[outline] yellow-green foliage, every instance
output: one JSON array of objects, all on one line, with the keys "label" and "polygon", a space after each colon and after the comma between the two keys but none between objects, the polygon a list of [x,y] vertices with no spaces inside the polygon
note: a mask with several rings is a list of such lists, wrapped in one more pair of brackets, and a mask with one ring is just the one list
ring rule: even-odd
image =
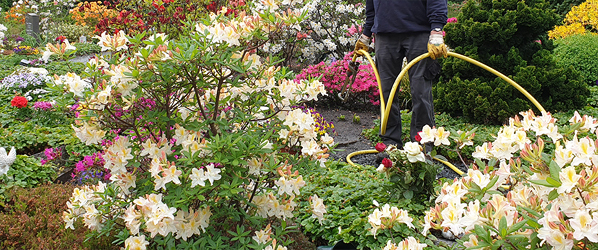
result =
[{"label": "yellow-green foliage", "polygon": [[566,17],[563,21],[564,24],[556,27],[548,33],[548,34],[551,39],[558,38],[562,38],[577,34],[582,34],[588,32],[598,32],[598,0],[588,0],[580,5],[573,7],[571,11],[567,13]]}]

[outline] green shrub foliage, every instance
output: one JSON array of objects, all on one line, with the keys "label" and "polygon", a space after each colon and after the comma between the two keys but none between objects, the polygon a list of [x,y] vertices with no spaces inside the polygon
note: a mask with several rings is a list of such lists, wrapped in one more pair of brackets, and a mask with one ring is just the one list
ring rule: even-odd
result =
[{"label": "green shrub foliage", "polygon": [[[446,34],[445,41],[448,46],[454,49],[456,53],[463,54],[481,62],[511,78],[527,91],[548,111],[575,109],[583,106],[589,93],[586,85],[582,83],[579,74],[571,68],[564,68],[557,65],[551,52],[554,47],[545,37],[546,32],[558,22],[558,17],[544,0],[488,0],[474,1],[470,0],[459,15],[457,23],[450,23],[445,26]],[[462,116],[474,123],[499,124],[521,111],[536,108],[524,95],[508,83],[489,72],[465,61],[455,58],[448,58],[443,60],[443,71],[439,82],[434,89],[436,111],[446,112],[453,116]]]},{"label": "green shrub foliage", "polygon": [[579,5],[587,0],[549,0],[547,1],[551,3],[551,8],[555,10],[557,14],[561,15],[563,19],[569,11],[570,11],[572,7]]},{"label": "green shrub foliage", "polygon": [[564,67],[572,67],[581,74],[584,83],[591,84],[595,84],[598,80],[598,60],[595,59],[598,58],[598,35],[589,33],[567,37],[562,39],[558,39],[554,42],[557,46],[554,51],[558,64]]}]

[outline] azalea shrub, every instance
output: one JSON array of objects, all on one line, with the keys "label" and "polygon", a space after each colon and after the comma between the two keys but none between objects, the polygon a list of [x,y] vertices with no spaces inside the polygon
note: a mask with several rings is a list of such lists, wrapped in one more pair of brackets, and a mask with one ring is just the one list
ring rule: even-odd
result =
[{"label": "azalea shrub", "polygon": [[[329,94],[326,98],[334,102],[342,102],[338,96],[341,92],[348,77],[347,73],[352,55],[352,53],[348,53],[343,59],[331,63],[321,62],[315,65],[310,65],[303,69],[296,77],[297,81],[315,78],[319,79],[324,85]],[[347,84],[346,88],[352,99],[358,102],[379,105],[380,100],[378,86],[371,64],[359,64],[355,80],[351,85]],[[405,98],[401,94],[408,91],[401,89],[397,92],[398,98]]]},{"label": "azalea shrub", "polygon": [[461,245],[470,248],[493,248],[500,247],[512,249],[527,248],[552,247],[562,249],[571,249],[576,246],[589,246],[590,242],[598,242],[598,231],[591,229],[596,226],[596,178],[598,170],[593,160],[596,154],[596,128],[598,124],[595,118],[586,115],[582,116],[575,112],[567,125],[557,125],[556,120],[550,113],[535,114],[528,110],[509,120],[508,124],[504,125],[493,142],[487,142],[478,146],[472,156],[476,158],[476,162],[463,178],[445,183],[435,201],[436,205],[426,212],[423,232],[427,233],[431,231],[458,238]]},{"label": "azalea shrub", "polygon": [[[99,45],[111,54],[89,60],[88,67],[81,75],[71,73],[55,77],[51,89],[62,97],[56,101],[77,111],[77,120],[72,126],[75,135],[86,145],[102,145],[103,167],[110,173],[109,182],[75,189],[63,217],[67,228],[74,228],[78,220],[97,235],[115,235],[115,244],[129,248],[146,247],[151,248],[174,247],[182,249],[261,249],[265,247],[281,249],[290,242],[284,237],[301,200],[310,200],[306,206],[321,221],[326,210],[319,197],[305,198],[300,191],[305,182],[297,169],[323,167],[334,140],[326,133],[318,133],[313,115],[291,107],[325,94],[324,86],[317,80],[296,81],[288,69],[274,66],[276,62],[256,55],[254,48],[282,25],[292,25],[300,20],[301,13],[287,13],[286,19],[268,9],[257,12],[228,15],[224,10],[186,26],[180,40],[162,33],[143,33],[128,37],[122,30],[114,34],[102,33]],[[279,230],[271,230],[276,224]]]},{"label": "azalea shrub", "polygon": [[564,38],[573,35],[588,33],[598,33],[598,16],[595,14],[598,10],[598,1],[594,0],[587,0],[579,5],[572,7],[570,11],[566,15],[563,21],[563,25],[556,26],[554,29],[549,31],[548,34],[549,38],[553,39],[558,38]]},{"label": "azalea shrub", "polygon": [[95,26],[95,33],[100,34],[104,32],[113,33],[123,29],[126,33],[131,35],[135,35],[148,29],[152,29],[156,31],[168,34],[174,38],[184,33],[182,22],[197,20],[206,16],[208,10],[203,8],[208,0],[190,0],[176,1],[172,0],[154,1],[139,1],[118,0],[107,2],[106,8],[116,11],[118,13],[103,16]]},{"label": "azalea shrub", "polygon": [[84,0],[84,2],[80,2],[73,8],[68,12],[71,14],[71,18],[75,21],[75,24],[83,26],[88,26],[94,28],[102,18],[111,18],[117,15],[117,10],[107,8],[101,1],[93,1],[89,2]]},{"label": "azalea shrub", "polygon": [[[281,1],[295,3],[286,11],[296,13],[305,12],[306,18],[297,25],[288,26],[271,35],[272,40],[260,46],[260,52],[271,56],[275,56],[281,60],[281,65],[296,67],[330,60],[338,60],[353,49],[354,44],[361,32],[361,25],[365,19],[365,5],[361,3],[353,3],[339,0],[327,1],[315,0],[297,4],[299,1]],[[263,4],[255,4],[257,9],[285,9],[276,1],[264,1]]]}]

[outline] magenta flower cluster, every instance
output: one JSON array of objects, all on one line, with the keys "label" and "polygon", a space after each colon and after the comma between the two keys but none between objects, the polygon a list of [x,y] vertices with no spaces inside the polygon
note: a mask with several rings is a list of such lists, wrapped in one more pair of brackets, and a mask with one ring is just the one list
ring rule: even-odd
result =
[{"label": "magenta flower cluster", "polygon": [[[302,80],[304,79],[321,77],[320,81],[324,84],[328,92],[336,96],[342,89],[343,84],[347,78],[347,70],[352,56],[352,52],[346,55],[343,59],[329,64],[322,62],[318,64],[309,66],[301,71],[301,73],[296,76],[296,81]],[[378,85],[371,65],[367,64],[362,64],[359,67],[355,82],[349,88],[350,93],[367,93],[370,102],[375,105],[379,105],[379,94]]]},{"label": "magenta flower cluster", "polygon": [[34,103],[33,108],[37,110],[42,110],[47,111],[52,109],[53,105],[52,103],[48,102],[39,101]]},{"label": "magenta flower cluster", "polygon": [[91,155],[84,156],[83,160],[76,163],[74,170],[71,176],[75,182],[81,184],[98,181],[102,179],[107,181],[111,176],[109,172],[103,167],[105,162],[103,158],[103,153],[97,152]]},{"label": "magenta flower cluster", "polygon": [[458,21],[456,17],[452,17],[447,19],[447,23],[457,23]]},{"label": "magenta flower cluster", "polygon": [[60,149],[56,148],[47,148],[46,150],[45,148],[44,154],[46,158],[47,159],[43,159],[40,161],[42,165],[48,164],[47,163],[55,160],[60,159],[62,154]]}]

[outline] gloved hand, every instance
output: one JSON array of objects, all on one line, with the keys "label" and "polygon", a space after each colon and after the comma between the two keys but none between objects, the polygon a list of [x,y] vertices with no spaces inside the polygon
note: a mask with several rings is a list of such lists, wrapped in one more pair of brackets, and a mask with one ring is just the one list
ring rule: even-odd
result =
[{"label": "gloved hand", "polygon": [[436,59],[442,57],[447,57],[447,48],[445,44],[444,43],[442,34],[440,34],[432,32],[430,35],[428,45],[428,53],[429,51],[431,59]]},{"label": "gloved hand", "polygon": [[355,53],[360,56],[363,56],[363,53],[358,52],[359,50],[363,50],[367,52],[371,51],[369,46],[371,42],[371,38],[366,36],[367,35],[362,34],[357,41],[355,45],[354,52]]}]

